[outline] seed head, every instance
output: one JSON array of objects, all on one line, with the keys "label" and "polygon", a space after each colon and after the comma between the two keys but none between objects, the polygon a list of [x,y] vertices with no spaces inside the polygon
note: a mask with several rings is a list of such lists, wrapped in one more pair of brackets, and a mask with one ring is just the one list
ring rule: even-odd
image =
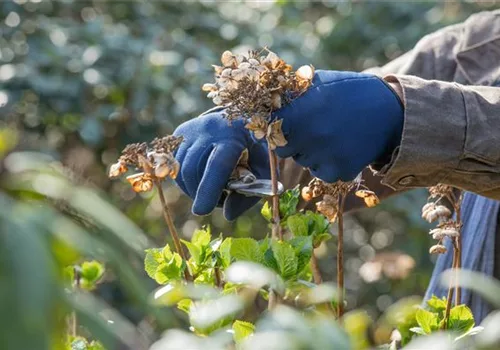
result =
[{"label": "seed head", "polygon": [[374,207],[380,203],[380,201],[377,195],[372,191],[364,189],[360,189],[355,192],[355,195],[358,197],[363,198],[365,203],[367,207]]},{"label": "seed head", "polygon": [[434,245],[429,249],[429,253],[432,254],[443,254],[447,252],[447,250],[445,246],[441,244],[436,244],[438,245]]}]

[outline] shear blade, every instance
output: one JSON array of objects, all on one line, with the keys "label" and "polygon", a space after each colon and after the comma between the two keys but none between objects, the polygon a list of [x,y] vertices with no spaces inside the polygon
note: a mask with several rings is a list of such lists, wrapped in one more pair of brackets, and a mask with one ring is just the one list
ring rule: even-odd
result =
[{"label": "shear blade", "polygon": [[[257,179],[252,182],[248,183],[243,182],[238,180],[229,182],[227,188],[232,191],[249,196],[269,197],[273,195],[272,188],[272,184],[271,180],[263,180]],[[284,186],[278,181],[278,185],[277,194],[280,195],[284,190]]]}]

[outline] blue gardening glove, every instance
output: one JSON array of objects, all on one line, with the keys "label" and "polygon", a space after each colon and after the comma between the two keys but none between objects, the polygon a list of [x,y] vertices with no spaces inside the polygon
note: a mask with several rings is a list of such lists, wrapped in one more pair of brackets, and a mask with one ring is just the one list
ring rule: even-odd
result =
[{"label": "blue gardening glove", "polygon": [[195,215],[207,215],[217,206],[222,206],[224,217],[228,220],[233,220],[259,201],[259,197],[249,197],[232,192],[228,195],[223,191],[244,149],[249,149],[249,168],[258,179],[270,179],[270,171],[266,144],[257,142],[253,139],[241,120],[234,121],[229,125],[228,120],[223,118],[223,112],[219,111],[197,117],[182,124],[174,131],[174,135],[178,136],[182,135],[184,138],[175,155],[182,167],[175,181],[183,191],[194,200],[192,210]]},{"label": "blue gardening glove", "polygon": [[313,80],[313,84],[306,93],[275,113],[278,117],[283,119],[282,129],[288,144],[275,150],[280,158],[292,157],[299,164],[310,169],[312,174],[327,182],[334,182],[338,180],[348,181],[353,179],[367,166],[377,161],[382,161],[391,155],[394,149],[400,144],[404,117],[402,103],[392,89],[383,81],[374,75],[350,72],[332,71],[317,71]]}]

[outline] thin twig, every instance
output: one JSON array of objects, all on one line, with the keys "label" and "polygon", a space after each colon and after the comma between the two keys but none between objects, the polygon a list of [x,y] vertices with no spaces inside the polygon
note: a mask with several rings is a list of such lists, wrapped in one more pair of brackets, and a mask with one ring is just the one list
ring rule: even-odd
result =
[{"label": "thin twig", "polygon": [[311,269],[313,276],[314,283],[319,285],[320,284],[323,282],[322,275],[321,277],[321,272],[319,268],[317,258],[314,252],[314,249],[313,249],[310,262]]},{"label": "thin twig", "polygon": [[223,286],[223,282],[221,276],[220,269],[219,267],[215,267],[214,270],[215,282],[217,287],[222,288]]},{"label": "thin twig", "polygon": [[[163,216],[168,227],[171,235],[174,242],[175,248],[177,252],[185,262],[187,259],[181,244],[179,236],[176,229],[168,206],[165,199],[163,190],[162,185],[160,180],[156,179],[155,183],[158,190],[160,200],[162,207]],[[184,272],[185,278],[188,281],[192,280],[191,276],[187,268]]]},{"label": "thin twig", "polygon": [[272,238],[281,240],[283,239],[281,230],[280,229],[280,219],[279,204],[278,185],[277,162],[277,158],[273,150],[268,147],[268,153],[269,157],[272,186]]},{"label": "thin twig", "polygon": [[461,213],[462,191],[457,199],[455,199],[454,204],[455,213],[456,217],[456,221],[458,228],[459,234],[456,238],[455,244],[457,252],[457,260],[455,266],[456,271],[455,286],[455,305],[459,305],[461,302],[461,288],[459,284],[459,269],[461,269],[462,263],[462,257],[461,259],[462,251],[462,242],[461,238],[462,230]]},{"label": "thin twig", "polygon": [[337,303],[337,315],[338,319],[342,318],[344,311],[344,280],[343,257],[343,219],[343,212],[346,198],[346,194],[340,194],[339,197],[340,205],[339,203],[338,218],[338,231],[337,254],[337,284],[339,292],[339,295]]},{"label": "thin twig", "polygon": [[[442,328],[443,330],[447,329],[448,322],[450,314],[453,296],[454,288],[454,280],[450,278],[450,284],[448,289],[447,300],[444,319],[443,322]],[[457,256],[455,246],[454,244],[454,251],[453,258],[452,267],[453,269],[456,265]]]},{"label": "thin twig", "polygon": [[[78,322],[76,313],[74,310],[70,315],[70,320],[69,318],[70,324],[70,333],[72,337],[76,337],[77,335]],[[74,272],[73,283],[73,290],[77,291],[80,287],[80,280],[81,276],[80,275],[80,271],[78,266],[74,266],[73,270]]]}]

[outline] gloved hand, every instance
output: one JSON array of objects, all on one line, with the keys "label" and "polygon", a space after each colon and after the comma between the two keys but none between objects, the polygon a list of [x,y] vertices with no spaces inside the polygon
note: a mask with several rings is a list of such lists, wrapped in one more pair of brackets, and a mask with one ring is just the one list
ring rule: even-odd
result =
[{"label": "gloved hand", "polygon": [[197,117],[182,124],[174,131],[174,135],[178,136],[182,135],[184,138],[175,155],[182,167],[175,181],[187,195],[194,199],[192,210],[195,215],[207,215],[217,206],[223,206],[223,214],[227,220],[233,220],[259,201],[259,197],[249,197],[233,192],[226,196],[223,191],[244,149],[248,149],[249,153],[248,165],[255,176],[260,179],[270,179],[270,170],[266,144],[257,142],[253,139],[241,120],[234,121],[229,125],[228,120],[223,118],[223,112],[219,111]]},{"label": "gloved hand", "polygon": [[368,165],[390,156],[401,140],[404,116],[403,106],[394,91],[379,78],[370,74],[335,71],[317,71],[313,80],[313,84],[306,93],[276,112],[276,116],[283,119],[282,129],[288,144],[275,150],[280,158],[292,157],[299,164],[310,169],[312,174],[327,182],[334,182],[338,180],[348,181],[353,179]]}]

